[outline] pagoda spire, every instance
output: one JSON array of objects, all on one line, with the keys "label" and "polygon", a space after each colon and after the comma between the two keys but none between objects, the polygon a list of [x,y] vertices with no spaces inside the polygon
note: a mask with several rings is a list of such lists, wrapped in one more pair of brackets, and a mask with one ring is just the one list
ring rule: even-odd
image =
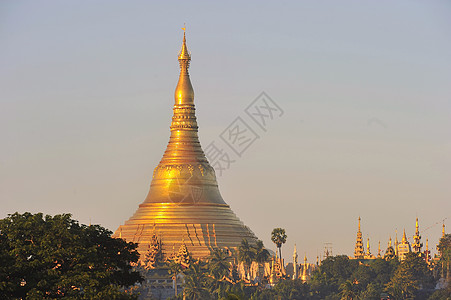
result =
[{"label": "pagoda spire", "polygon": [[294,245],[293,260],[293,280],[296,279],[297,279],[298,275],[298,260],[297,262],[298,256],[297,251],[296,244]]},{"label": "pagoda spire", "polygon": [[421,242],[421,237],[419,231],[418,218],[416,218],[416,227],[415,234],[413,238],[413,245],[412,243],[413,252],[420,254],[421,254],[421,249],[423,245]]},{"label": "pagoda spire", "polygon": [[188,71],[191,59],[191,56],[188,50],[186,43],[186,33],[184,27],[184,32],[182,46],[178,56],[178,60],[180,65],[180,74],[178,83],[175,92],[175,103],[179,105],[187,104],[194,105],[194,91],[190,79]]},{"label": "pagoda spire", "polygon": [[378,243],[378,253],[377,257],[380,258],[381,256],[380,239]]},{"label": "pagoda spire", "polygon": [[362,236],[361,227],[360,225],[361,219],[359,215],[358,222],[358,229],[355,247],[354,257],[357,259],[363,259],[364,257],[364,253]]},{"label": "pagoda spire", "polygon": [[307,258],[305,253],[304,259],[303,270],[301,278],[302,282],[304,282],[305,283],[308,279],[308,272],[307,274],[308,269]]},{"label": "pagoda spire", "polygon": [[173,116],[170,128],[171,132],[169,142],[160,163],[154,170],[152,183],[145,203],[200,203],[204,202],[224,205],[225,203],[219,192],[214,169],[209,163],[203,151],[199,140],[197,119],[195,114],[194,93],[188,70],[192,58],[187,46],[185,29],[184,29],[182,45],[178,57],[180,68],[180,73],[174,96]]},{"label": "pagoda spire", "polygon": [[429,264],[430,258],[430,252],[428,248],[428,239],[426,239],[426,243],[425,247],[424,256],[425,261]]},{"label": "pagoda spire", "polygon": [[398,243],[399,245],[397,235],[397,229],[395,232],[395,240],[394,245],[395,251],[395,255],[398,256]]},{"label": "pagoda spire", "polygon": [[398,244],[398,251],[397,255],[399,259],[401,261],[405,259],[407,253],[411,251],[411,247],[409,242],[408,241],[406,236],[405,229],[403,231],[403,235],[402,240],[400,244]]}]

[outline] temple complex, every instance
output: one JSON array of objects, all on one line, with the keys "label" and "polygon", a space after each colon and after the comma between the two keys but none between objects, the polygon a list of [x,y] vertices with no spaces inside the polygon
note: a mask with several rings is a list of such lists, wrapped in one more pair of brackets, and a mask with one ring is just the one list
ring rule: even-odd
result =
[{"label": "temple complex", "polygon": [[195,113],[194,92],[188,71],[191,59],[191,55],[188,51],[184,32],[182,47],[178,57],[180,72],[178,83],[175,90],[175,100],[172,121],[170,128],[171,133],[168,145],[160,162],[154,170],[149,192],[144,202],[140,204],[134,215],[116,230],[113,237],[121,237],[127,241],[138,243],[138,250],[143,258],[148,253],[149,263],[153,264],[159,250],[166,259],[174,254],[184,261],[189,258],[193,259],[206,258],[214,248],[237,248],[243,239],[247,239],[250,244],[254,245],[257,239],[253,232],[238,218],[222,198],[218,186],[214,169],[208,161],[201,147],[198,136],[198,126]]},{"label": "temple complex", "polygon": [[[430,252],[426,241],[426,250],[424,251],[422,250],[423,244],[421,241],[421,237],[418,222],[418,218],[416,218],[416,227],[412,245],[409,243],[404,229],[403,236],[401,242],[398,242],[397,231],[395,237],[394,245],[392,245],[392,240],[390,236],[389,240],[388,245],[384,255],[381,254],[380,240],[378,246],[378,251],[377,256],[372,254],[370,250],[370,245],[369,238],[367,238],[366,252],[364,248],[361,227],[361,219],[359,216],[358,223],[358,229],[356,241],[355,245],[354,256],[348,258],[363,260],[367,260],[379,258],[390,259],[396,257],[401,261],[405,259],[405,257],[408,252],[413,252],[424,258],[428,262],[430,259]],[[444,228],[442,234],[444,237]]]}]

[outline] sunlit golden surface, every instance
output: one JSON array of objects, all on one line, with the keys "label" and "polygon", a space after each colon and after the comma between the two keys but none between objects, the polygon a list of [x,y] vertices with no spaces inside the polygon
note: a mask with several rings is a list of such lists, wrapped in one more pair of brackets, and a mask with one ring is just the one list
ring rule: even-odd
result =
[{"label": "sunlit golden surface", "polygon": [[163,251],[167,256],[178,250],[179,246],[184,242],[193,258],[200,258],[208,256],[211,250],[216,247],[226,248],[236,248],[244,237],[253,245],[257,239],[252,231],[244,225],[223,200],[218,188],[215,172],[207,160],[199,142],[197,121],[195,116],[194,93],[189,76],[188,70],[191,57],[188,51],[184,34],[182,48],[178,57],[180,65],[180,76],[175,92],[175,101],[171,126],[171,135],[167,148],[159,165],[155,168],[148,196],[132,217],[116,230],[113,236],[139,243],[139,251],[143,254],[147,249],[152,235],[156,233],[161,238]]}]

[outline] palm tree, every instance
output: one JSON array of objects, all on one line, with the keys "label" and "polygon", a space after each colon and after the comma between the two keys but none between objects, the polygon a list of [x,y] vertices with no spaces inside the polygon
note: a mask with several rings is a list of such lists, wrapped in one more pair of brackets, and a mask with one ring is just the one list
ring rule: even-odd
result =
[{"label": "palm tree", "polygon": [[227,251],[222,249],[216,248],[211,253],[208,259],[208,266],[211,277],[210,278],[210,292],[215,293],[218,299],[220,298],[229,282],[223,279],[227,278],[230,273],[231,269],[231,265],[228,260],[229,256]]},{"label": "palm tree", "polygon": [[211,253],[208,259],[209,264],[208,265],[211,275],[213,275],[217,280],[221,280],[230,273],[230,270],[231,266],[229,261],[228,260],[228,254],[226,250],[224,250],[216,248]]},{"label": "palm tree", "polygon": [[268,261],[270,257],[270,253],[269,252],[264,246],[262,241],[260,240],[258,240],[254,249],[255,253],[255,261],[260,265]]},{"label": "palm tree", "polygon": [[204,269],[205,269],[204,264],[200,261],[190,264],[190,266],[185,273],[185,281],[183,293],[184,294],[184,298],[189,299],[197,300],[198,299],[209,299],[210,295],[207,286],[207,274]]},{"label": "palm tree", "polygon": [[248,242],[246,239],[243,239],[238,249],[238,260],[244,264],[247,279],[248,277],[249,279],[250,267],[255,258],[255,253],[253,248]]},{"label": "palm tree", "polygon": [[356,299],[356,295],[353,282],[349,280],[347,280],[347,281],[340,285],[339,289],[340,289],[341,300],[351,300]]},{"label": "palm tree", "polygon": [[285,232],[285,229],[281,228],[274,228],[271,234],[271,241],[274,242],[279,250],[279,256],[280,260],[282,260],[281,249],[282,244],[283,244],[286,242],[287,236]]},{"label": "palm tree", "polygon": [[183,269],[181,265],[178,263],[174,261],[170,261],[169,265],[169,269],[168,272],[173,275],[174,284],[175,292],[175,296],[177,296],[177,275],[181,273]]}]

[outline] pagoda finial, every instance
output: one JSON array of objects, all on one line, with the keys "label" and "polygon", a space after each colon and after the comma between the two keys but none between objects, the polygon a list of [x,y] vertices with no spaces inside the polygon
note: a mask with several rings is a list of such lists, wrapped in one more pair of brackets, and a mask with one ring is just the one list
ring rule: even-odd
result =
[{"label": "pagoda finial", "polygon": [[358,231],[362,230],[361,229],[361,224],[360,226],[361,220],[360,216],[359,215],[358,222]]},{"label": "pagoda finial", "polygon": [[183,32],[183,38],[182,47],[179,53],[178,59],[181,60],[190,60],[191,58],[191,57],[188,51],[186,44],[186,26],[185,26],[182,28]]},{"label": "pagoda finial", "polygon": [[175,92],[175,101],[176,105],[194,105],[194,92],[189,76],[188,69],[190,64],[191,56],[188,50],[186,43],[186,28],[184,25],[183,30],[183,40],[181,49],[179,53],[178,58],[180,66],[180,75],[178,83]]},{"label": "pagoda finial", "polygon": [[446,237],[445,236],[445,224],[443,221],[442,230],[442,238]]},{"label": "pagoda finial", "polygon": [[403,234],[402,242],[406,242],[407,240],[405,230],[405,229],[404,227]]}]

